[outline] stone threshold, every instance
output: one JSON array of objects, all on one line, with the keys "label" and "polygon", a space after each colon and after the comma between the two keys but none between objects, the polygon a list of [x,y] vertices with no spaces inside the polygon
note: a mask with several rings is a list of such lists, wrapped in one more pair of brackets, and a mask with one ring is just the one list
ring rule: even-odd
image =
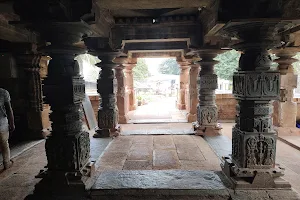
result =
[{"label": "stone threshold", "polygon": [[109,199],[205,199],[229,199],[229,193],[219,177],[215,172],[211,171],[169,170],[119,170],[117,171],[106,171],[101,174],[91,189],[91,198],[94,199],[104,200]]}]

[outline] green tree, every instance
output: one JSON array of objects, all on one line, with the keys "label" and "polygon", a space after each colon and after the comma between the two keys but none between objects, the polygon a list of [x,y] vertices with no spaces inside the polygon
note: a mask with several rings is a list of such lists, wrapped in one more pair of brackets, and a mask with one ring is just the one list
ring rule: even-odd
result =
[{"label": "green tree", "polygon": [[137,81],[141,81],[149,77],[150,75],[150,73],[148,69],[148,65],[146,63],[144,59],[138,59],[137,64],[133,69],[133,75],[135,80]]},{"label": "green tree", "polygon": [[227,80],[232,80],[233,74],[237,69],[238,67],[240,55],[240,53],[234,50],[230,50],[232,51],[228,51],[222,54],[220,54],[214,59],[219,61],[219,63],[215,65],[215,71],[219,78]]},{"label": "green tree", "polygon": [[170,59],[167,59],[160,64],[158,70],[160,73],[164,74],[179,75],[180,73],[180,69],[177,62],[176,63],[176,59],[172,58],[168,58]]}]

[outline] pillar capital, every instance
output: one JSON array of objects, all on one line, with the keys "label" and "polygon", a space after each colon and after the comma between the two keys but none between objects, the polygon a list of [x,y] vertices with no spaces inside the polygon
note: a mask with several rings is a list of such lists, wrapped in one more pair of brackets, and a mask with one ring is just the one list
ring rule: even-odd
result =
[{"label": "pillar capital", "polygon": [[293,63],[298,61],[297,59],[293,58],[300,50],[300,47],[286,47],[284,48],[274,49],[270,51],[280,58],[275,59],[275,62],[278,63],[278,69],[281,75],[285,75],[293,70],[293,66],[292,65]]},{"label": "pillar capital", "polygon": [[125,63],[127,64],[123,64],[125,68],[125,72],[132,72],[132,70],[136,65],[136,63]]},{"label": "pillar capital", "polygon": [[99,67],[103,69],[106,68],[113,68],[117,66],[118,65],[114,62],[113,61],[119,54],[120,56],[120,52],[116,51],[113,50],[109,45],[109,38],[99,37],[89,37],[84,39],[84,42],[88,49],[88,53],[92,55],[97,56],[101,61],[100,63],[96,64]]}]

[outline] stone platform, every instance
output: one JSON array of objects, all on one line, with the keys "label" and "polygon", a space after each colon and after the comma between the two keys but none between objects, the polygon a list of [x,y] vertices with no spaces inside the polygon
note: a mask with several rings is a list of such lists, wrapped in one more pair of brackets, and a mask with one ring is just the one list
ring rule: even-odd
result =
[{"label": "stone platform", "polygon": [[145,170],[124,171],[118,170],[120,171],[108,171],[101,174],[94,185],[91,190],[91,195],[92,199],[106,200],[123,199],[133,200],[138,199],[168,199],[172,200],[179,199],[219,199],[217,200],[225,199],[229,199],[230,195],[226,188],[217,174],[211,171],[204,171],[196,170],[198,171],[176,170],[153,170],[155,171]]}]

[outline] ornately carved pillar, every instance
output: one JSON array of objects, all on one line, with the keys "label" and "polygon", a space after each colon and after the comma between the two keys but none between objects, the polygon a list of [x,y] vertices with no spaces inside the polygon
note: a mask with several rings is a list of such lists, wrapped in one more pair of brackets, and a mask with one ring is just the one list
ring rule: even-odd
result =
[{"label": "ornately carved pillar", "polygon": [[115,68],[115,73],[117,80],[118,85],[117,92],[117,104],[119,113],[119,117],[118,120],[120,124],[126,124],[128,119],[126,110],[126,106],[127,100],[125,94],[125,80],[124,71],[123,73],[124,66],[121,64]]},{"label": "ornately carved pillar", "polygon": [[124,72],[125,74],[125,76],[126,92],[128,96],[128,111],[136,110],[136,103],[134,87],[133,73],[132,69],[134,68],[136,64],[124,64],[125,68]]},{"label": "ornately carved pillar", "polygon": [[85,43],[89,49],[89,53],[98,57],[102,61],[96,65],[102,69],[99,74],[99,78],[97,82],[97,88],[99,95],[100,93],[101,100],[98,112],[98,129],[93,137],[99,138],[100,137],[105,137],[116,136],[119,134],[118,117],[118,110],[116,102],[116,98],[117,82],[115,75],[114,69],[117,65],[111,61],[120,53],[113,51],[110,47],[108,38],[93,37],[85,39]]},{"label": "ornately carved pillar", "polygon": [[179,110],[185,110],[186,108],[186,88],[188,83],[189,77],[189,64],[190,63],[186,62],[177,61],[179,65],[180,69],[180,89],[178,93],[178,99],[177,106]]},{"label": "ornately carved pillar", "polygon": [[224,158],[223,170],[237,188],[281,188],[290,187],[290,185],[279,177],[283,175],[282,170],[275,165],[277,135],[273,128],[272,119],[272,108],[271,101],[279,99],[280,85],[280,75],[278,71],[269,70],[272,62],[268,49],[280,44],[280,37],[276,36],[278,30],[282,31],[287,27],[288,22],[274,21],[256,21],[232,22],[223,28],[223,32],[229,36],[238,38],[244,41],[233,46],[233,48],[243,52],[240,58],[238,71],[233,75],[233,93],[238,102],[237,108],[236,123],[232,131],[232,155]]},{"label": "ornately carved pillar", "polygon": [[297,75],[294,74],[294,70],[292,64],[298,60],[293,58],[300,49],[296,47],[284,47],[286,48],[271,50],[279,58],[274,61],[278,63],[278,69],[280,73],[281,84],[280,91],[280,100],[275,102],[274,103],[276,107],[273,121],[276,126],[283,127],[289,127],[293,128],[296,127],[297,105],[297,103],[293,101],[293,91],[297,86]]},{"label": "ornately carved pillar", "polygon": [[213,59],[222,51],[218,49],[202,49],[198,50],[199,56],[202,59],[199,62],[201,69],[199,75],[199,103],[197,109],[197,123],[194,123],[194,127],[197,135],[218,135],[221,128],[217,121],[218,119],[218,110],[215,99],[215,91],[218,87],[218,78],[214,71],[214,65],[219,62]]},{"label": "ornately carved pillar", "polygon": [[200,69],[198,64],[192,64],[190,65],[189,78],[189,99],[190,103],[189,107],[188,114],[187,118],[188,122],[193,122],[197,121],[197,113],[198,97],[197,80],[199,72]]},{"label": "ornately carved pillar", "polygon": [[[79,65],[75,59],[76,55],[84,53],[86,50],[72,45],[81,40],[83,35],[89,34],[89,27],[81,22],[53,23],[49,23],[43,24],[35,24],[34,28],[38,30],[46,41],[52,44],[46,47],[42,50],[52,58],[48,67],[48,74],[44,81],[43,91],[45,96],[45,102],[51,105],[51,110],[50,119],[52,122],[52,129],[51,134],[47,139],[45,144],[47,159],[47,171],[41,174],[42,181],[36,185],[35,196],[33,199],[45,199],[45,197],[55,199],[59,196],[75,196],[79,193],[84,193],[85,183],[83,177],[90,174],[90,144],[89,133],[82,130],[82,120],[83,116],[81,106],[82,101],[85,97],[85,87],[83,78],[79,74]],[[76,184],[76,191],[69,190]]]}]

